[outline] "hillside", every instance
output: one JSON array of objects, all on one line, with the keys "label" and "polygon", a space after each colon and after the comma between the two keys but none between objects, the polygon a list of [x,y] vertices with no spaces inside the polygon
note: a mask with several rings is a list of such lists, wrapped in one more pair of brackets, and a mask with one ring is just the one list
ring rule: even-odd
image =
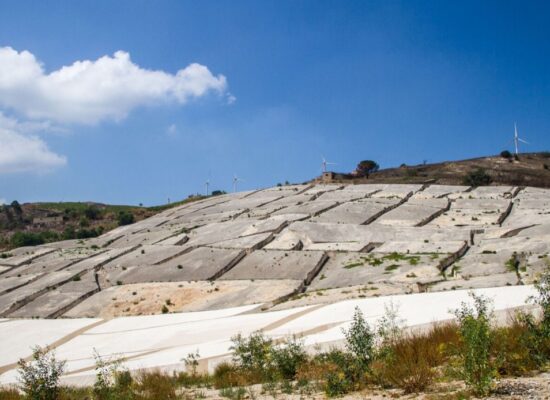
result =
[{"label": "hillside", "polygon": [[178,202],[158,206],[148,207],[121,205],[110,205],[92,202],[46,202],[18,204],[17,200],[8,205],[0,206],[0,251],[23,246],[38,245],[63,240],[92,238],[107,232],[119,226],[143,220],[171,207],[176,207],[191,201],[201,200],[202,196],[195,196]]},{"label": "hillside", "polygon": [[500,185],[528,186],[546,188],[550,188],[550,151],[540,153],[528,153],[520,154],[518,158],[497,156],[484,157],[471,159],[409,166],[403,165],[399,167],[383,169],[371,174],[368,179],[356,177],[348,174],[337,174],[332,181],[339,182],[349,181],[357,183],[422,183],[427,182],[447,185],[463,185],[469,174],[479,169],[483,170],[491,179],[491,184]]},{"label": "hillside", "polygon": [[261,331],[275,340],[292,335],[302,338],[312,351],[344,344],[343,328],[347,328],[358,306],[372,324],[383,316],[388,306],[395,306],[410,328],[451,319],[451,311],[467,300],[469,290],[491,298],[496,314],[506,319],[511,309],[524,308],[536,282],[550,266],[550,189],[512,186],[479,187],[426,184],[368,184],[293,185],[215,196],[170,208],[137,222],[116,228],[95,238],[69,240],[0,252],[0,337],[10,351],[0,354],[0,384],[16,382],[17,359],[30,356],[29,349],[38,344],[56,347],[59,359],[68,360],[65,383],[93,385],[96,351],[107,357],[124,356],[124,366],[132,371],[160,368],[170,374],[185,367],[181,357],[197,353],[198,366],[209,373],[233,351],[231,337]]},{"label": "hillside", "polygon": [[199,311],[261,303],[276,309],[338,301],[343,299],[468,288],[529,284],[548,266],[550,250],[550,190],[509,186],[480,187],[416,184],[371,184],[292,185],[212,197],[171,208],[132,224],[121,226],[94,238],[69,240],[32,247],[21,247],[0,254],[0,317],[86,317],[152,314],[171,311]]}]

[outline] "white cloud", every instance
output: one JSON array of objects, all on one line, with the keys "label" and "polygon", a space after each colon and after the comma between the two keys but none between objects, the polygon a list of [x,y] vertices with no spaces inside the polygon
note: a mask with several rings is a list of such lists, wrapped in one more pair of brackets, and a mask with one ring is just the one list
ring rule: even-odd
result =
[{"label": "white cloud", "polygon": [[62,166],[66,164],[66,158],[51,151],[43,140],[37,136],[29,133],[41,128],[39,128],[23,123],[11,118],[6,117],[0,112],[0,173],[30,172],[43,173]]},{"label": "white cloud", "polygon": [[0,51],[0,105],[23,114],[29,118],[55,121],[63,123],[74,123],[93,124],[107,119],[118,120],[123,119],[132,110],[141,106],[172,102],[183,104],[194,98],[200,97],[212,92],[228,96],[228,103],[234,102],[235,98],[227,92],[226,78],[222,75],[214,76],[206,66],[194,63],[172,74],[161,71],[144,69],[132,62],[127,52],[119,51],[112,56],[104,56],[94,61],[86,60],[77,62],[46,74],[42,65],[31,52],[25,51],[18,52],[10,47],[2,47]]},{"label": "white cloud", "polygon": [[5,199],[1,198],[0,199],[0,205],[8,204],[7,203],[7,201]]},{"label": "white cloud", "polygon": [[236,97],[229,93],[228,93],[226,97],[227,104],[230,105],[234,103],[235,103],[236,99]]}]

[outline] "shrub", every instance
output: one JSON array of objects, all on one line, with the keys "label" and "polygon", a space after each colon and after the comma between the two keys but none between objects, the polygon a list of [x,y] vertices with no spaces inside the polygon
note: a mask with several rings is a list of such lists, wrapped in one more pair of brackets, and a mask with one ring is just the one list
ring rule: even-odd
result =
[{"label": "shrub", "polygon": [[29,400],[54,400],[58,399],[60,391],[59,380],[65,369],[65,361],[57,361],[54,353],[40,347],[33,348],[32,361],[28,362],[21,358],[18,363],[19,369],[21,388]]},{"label": "shrub", "polygon": [[239,386],[246,384],[246,381],[243,375],[236,366],[227,362],[223,362],[218,364],[214,370],[213,378],[214,386],[219,389],[223,388]]},{"label": "shrub", "polygon": [[242,387],[232,388],[234,387],[228,387],[220,390],[220,393],[219,391],[220,396],[228,398],[232,400],[239,400],[244,399],[246,394],[246,390]]},{"label": "shrub", "polygon": [[93,387],[93,391],[94,399],[99,400],[130,400],[134,398],[133,387],[132,389],[133,379],[129,371],[121,368],[121,361],[115,358],[108,360],[103,359],[97,352],[94,353],[96,378]]},{"label": "shrub", "polygon": [[28,232],[24,232],[19,231],[11,235],[10,242],[13,247],[34,246],[46,243],[46,238],[50,236],[45,233],[47,232],[38,233]]},{"label": "shrub", "polygon": [[119,227],[120,226],[127,225],[134,223],[135,219],[133,213],[132,213],[128,211],[120,211],[117,218]]},{"label": "shrub", "polygon": [[465,176],[463,180],[464,184],[475,187],[480,186],[488,185],[492,182],[492,178],[486,172],[483,168],[478,168],[475,170],[470,172]]},{"label": "shrub", "polygon": [[100,218],[101,214],[101,211],[97,206],[93,205],[88,205],[84,210],[84,215],[87,219],[91,220],[95,220]]},{"label": "shrub", "polygon": [[501,157],[507,159],[511,159],[513,157],[510,151],[506,150],[503,150],[500,154]]},{"label": "shrub", "polygon": [[301,364],[305,363],[307,360],[307,355],[304,348],[303,342],[298,340],[296,337],[291,337],[286,343],[273,347],[271,357],[273,361],[275,369],[281,378],[291,380],[295,379],[298,370]]},{"label": "shrub", "polygon": [[375,362],[373,367],[375,375],[379,383],[383,386],[394,386],[402,389],[407,393],[423,391],[433,383],[436,373],[434,368],[437,364],[439,357],[440,348],[434,347],[429,337],[424,335],[418,336],[411,335],[402,337],[399,341],[393,342],[386,350],[382,358]]},{"label": "shrub", "polygon": [[268,372],[271,368],[271,357],[273,346],[272,340],[266,337],[260,332],[255,332],[246,338],[239,334],[231,339],[234,344],[229,348],[234,352],[233,357],[233,361],[235,365],[249,373],[255,374],[259,374],[263,377],[267,377]]},{"label": "shrub", "polygon": [[356,306],[352,323],[348,330],[343,330],[346,342],[346,348],[354,357],[355,362],[360,371],[366,372],[369,370],[374,354],[374,334],[364,318],[362,311]]},{"label": "shrub", "polygon": [[540,322],[534,330],[538,344],[539,355],[548,361],[550,358],[550,270],[546,270],[539,278],[535,285],[538,294],[530,299],[530,301],[539,306],[542,311],[542,317]]},{"label": "shrub", "polygon": [[176,393],[177,385],[176,380],[171,376],[162,372],[157,370],[152,372],[142,371],[139,372],[136,377],[136,385],[137,399],[142,400],[156,400],[160,399],[167,400],[174,400],[178,398]]},{"label": "shrub", "polygon": [[493,332],[494,337],[493,344],[493,351],[495,359],[496,369],[500,375],[516,376],[523,375],[544,365],[544,359],[539,352],[540,344],[536,333],[537,327],[532,315],[518,312],[513,318],[510,324],[506,327],[496,328]]},{"label": "shrub", "polygon": [[195,353],[189,353],[183,360],[186,368],[186,372],[191,374],[191,376],[195,376],[197,375],[197,371],[199,364],[200,354],[198,350],[196,350]]},{"label": "shrub", "polygon": [[491,340],[490,323],[492,313],[488,299],[482,296],[477,296],[472,291],[470,295],[473,299],[474,303],[474,309],[464,302],[460,309],[454,311],[459,323],[459,332],[461,343],[461,350],[460,354],[461,362],[461,374],[465,382],[473,391],[476,395],[485,395],[489,393],[495,373],[494,367],[491,362],[490,357]]},{"label": "shrub", "polygon": [[[328,397],[333,397],[342,395],[360,387],[361,379],[364,375],[358,370],[356,360],[352,354],[335,349],[332,349],[328,352],[322,353],[315,356],[311,363],[313,367],[311,371],[319,373],[318,379],[324,382],[322,387]],[[300,378],[305,376],[299,374]]]},{"label": "shrub", "polygon": [[17,389],[12,387],[0,387],[0,399],[5,400],[21,400],[24,398],[23,397]]}]

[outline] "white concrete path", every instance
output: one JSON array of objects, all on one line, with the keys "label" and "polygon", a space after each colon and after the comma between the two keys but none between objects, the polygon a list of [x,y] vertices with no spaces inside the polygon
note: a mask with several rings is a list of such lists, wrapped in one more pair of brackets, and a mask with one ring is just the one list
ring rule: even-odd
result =
[{"label": "white concrete path", "polygon": [[[294,334],[302,334],[306,345],[334,343],[343,339],[342,328],[349,326],[355,307],[360,307],[369,322],[374,324],[384,314],[385,306],[391,303],[399,307],[399,316],[407,326],[420,325],[452,318],[451,311],[459,307],[462,301],[470,301],[467,290],[401,295],[351,300],[320,306],[312,306],[272,312],[249,312],[257,306],[248,306],[211,311],[118,318],[102,322],[96,319],[26,320],[0,320],[0,368],[13,367],[0,375],[0,383],[11,383],[16,381],[17,373],[12,364],[20,358],[29,356],[33,345],[56,345],[56,358],[67,360],[67,383],[92,384],[94,373],[94,349],[101,355],[107,357],[125,357],[124,365],[132,370],[158,367],[170,370],[184,370],[182,359],[187,354],[198,350],[202,359],[208,359],[206,364],[211,370],[219,359],[227,355],[231,342],[231,337],[238,333],[245,335],[261,329],[274,339]],[[496,311],[504,310],[525,305],[529,296],[535,294],[533,286],[514,286],[508,287],[478,289],[474,292],[491,298]]]}]

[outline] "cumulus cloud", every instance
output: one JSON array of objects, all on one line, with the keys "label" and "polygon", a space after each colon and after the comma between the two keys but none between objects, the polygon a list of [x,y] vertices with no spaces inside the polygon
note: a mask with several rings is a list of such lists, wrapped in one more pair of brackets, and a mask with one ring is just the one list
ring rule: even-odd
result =
[{"label": "cumulus cloud", "polygon": [[30,132],[41,129],[31,124],[21,123],[14,119],[6,117],[0,112],[0,174],[20,172],[34,172],[41,173],[50,171],[66,164],[66,158],[51,151],[43,140]]},{"label": "cumulus cloud", "polygon": [[46,74],[42,65],[33,54],[27,51],[18,52],[10,47],[2,47],[0,51],[0,106],[19,112],[32,119],[52,120],[61,123],[74,123],[93,124],[105,120],[120,120],[127,116],[129,112],[138,107],[162,103],[174,103],[183,104],[212,92],[227,96],[230,104],[236,99],[227,92],[227,81],[223,75],[214,76],[206,66],[194,63],[172,74],[163,71],[144,69],[132,62],[129,53],[120,50],[112,56],[104,56],[94,61],[89,60],[79,61]]}]

